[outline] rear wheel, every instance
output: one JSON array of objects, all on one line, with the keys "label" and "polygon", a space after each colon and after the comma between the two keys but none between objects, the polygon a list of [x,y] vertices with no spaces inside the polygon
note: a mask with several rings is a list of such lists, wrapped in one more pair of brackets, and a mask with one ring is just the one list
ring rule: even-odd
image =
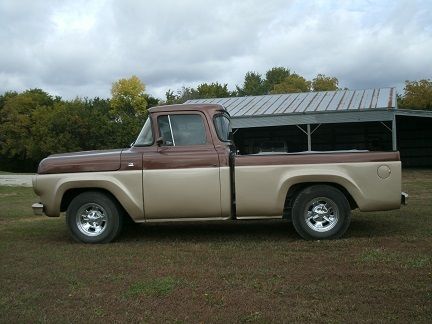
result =
[{"label": "rear wheel", "polygon": [[121,231],[123,220],[122,210],[116,201],[106,194],[95,191],[89,191],[80,194],[71,201],[66,212],[66,222],[71,236],[77,241],[85,243],[108,243],[115,239]]},{"label": "rear wheel", "polygon": [[307,188],[300,192],[294,201],[292,213],[292,219],[294,227],[299,235],[306,239],[335,239],[341,237],[346,231],[350,224],[351,210],[348,200],[340,190],[334,187],[327,185],[314,185]]}]

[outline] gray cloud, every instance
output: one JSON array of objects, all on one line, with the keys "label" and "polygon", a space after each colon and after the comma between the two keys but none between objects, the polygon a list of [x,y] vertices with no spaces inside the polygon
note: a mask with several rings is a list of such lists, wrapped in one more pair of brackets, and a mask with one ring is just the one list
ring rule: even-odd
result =
[{"label": "gray cloud", "polygon": [[252,0],[236,2],[226,0],[214,1],[82,1],[5,1],[0,3],[0,92],[38,87],[67,98],[78,96],[109,96],[111,83],[119,78],[136,74],[144,81],[150,94],[161,97],[168,88],[177,89],[183,85],[194,86],[202,82],[218,81],[228,83],[231,88],[241,83],[245,73],[251,69],[262,73],[274,66],[286,66],[310,79],[319,72],[338,77],[342,86],[361,88],[384,86],[396,86],[401,90],[405,79],[432,78],[432,3],[428,1],[381,1],[377,3],[368,1],[264,1]]}]

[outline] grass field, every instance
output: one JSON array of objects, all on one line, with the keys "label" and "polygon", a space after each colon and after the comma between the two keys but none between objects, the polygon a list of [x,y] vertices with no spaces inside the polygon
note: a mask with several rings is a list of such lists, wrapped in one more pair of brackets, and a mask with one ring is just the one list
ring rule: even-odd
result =
[{"label": "grass field", "polygon": [[351,227],[342,240],[309,242],[299,239],[291,224],[280,221],[259,222],[170,224],[137,226],[126,231],[117,242],[106,245],[84,245],[75,243],[69,238],[63,217],[53,219],[32,216],[30,205],[36,199],[30,188],[0,187],[0,322],[164,322],[238,322],[242,323],[257,322],[369,322],[432,323],[432,170],[404,171],[403,189],[410,194],[409,205],[397,211],[374,213],[354,213]]}]

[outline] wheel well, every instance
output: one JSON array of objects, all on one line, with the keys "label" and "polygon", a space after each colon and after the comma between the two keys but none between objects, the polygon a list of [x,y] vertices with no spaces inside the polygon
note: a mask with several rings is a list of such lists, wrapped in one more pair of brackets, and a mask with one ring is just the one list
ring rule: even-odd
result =
[{"label": "wheel well", "polygon": [[103,193],[111,198],[122,210],[122,214],[130,218],[130,217],[122,205],[114,195],[109,191],[105,189],[99,188],[93,188],[89,187],[91,188],[75,188],[67,190],[63,195],[61,202],[60,209],[61,213],[62,212],[66,211],[69,205],[74,198],[80,194],[84,192],[91,191],[97,191]]},{"label": "wheel well", "polygon": [[304,189],[310,186],[315,185],[326,185],[334,187],[340,190],[344,194],[348,201],[350,205],[351,210],[358,208],[357,204],[349,192],[342,186],[338,184],[329,182],[306,182],[304,183],[299,183],[294,185],[290,187],[287,193],[284,206],[284,210],[283,217],[286,218],[291,218],[291,212],[293,204],[298,194]]}]

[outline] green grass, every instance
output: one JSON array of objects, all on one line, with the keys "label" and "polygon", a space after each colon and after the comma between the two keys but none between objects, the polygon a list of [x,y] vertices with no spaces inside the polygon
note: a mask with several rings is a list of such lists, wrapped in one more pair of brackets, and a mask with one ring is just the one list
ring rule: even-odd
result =
[{"label": "green grass", "polygon": [[0,322],[146,322],[150,323],[171,322],[224,322],[255,323],[278,322],[402,322],[430,323],[432,319],[432,170],[409,170],[404,172],[403,189],[410,194],[409,205],[400,210],[376,213],[354,213],[352,223],[346,235],[341,240],[308,242],[299,239],[291,224],[280,221],[221,222],[213,223],[151,224],[129,228],[116,243],[105,245],[87,245],[74,243],[69,237],[63,217],[57,218],[32,216],[31,205],[37,199],[30,188],[0,187]]},{"label": "green grass", "polygon": [[140,295],[153,296],[158,297],[165,296],[171,293],[178,284],[178,280],[174,278],[170,277],[165,277],[161,278],[157,278],[138,282],[130,286],[126,293],[126,297],[135,297]]},{"label": "green grass", "polygon": [[420,255],[418,256],[406,253],[392,252],[387,251],[381,248],[378,248],[365,251],[360,257],[361,262],[380,263],[393,263],[402,267],[409,268],[421,268],[430,267],[432,263],[432,257],[425,255]]}]

